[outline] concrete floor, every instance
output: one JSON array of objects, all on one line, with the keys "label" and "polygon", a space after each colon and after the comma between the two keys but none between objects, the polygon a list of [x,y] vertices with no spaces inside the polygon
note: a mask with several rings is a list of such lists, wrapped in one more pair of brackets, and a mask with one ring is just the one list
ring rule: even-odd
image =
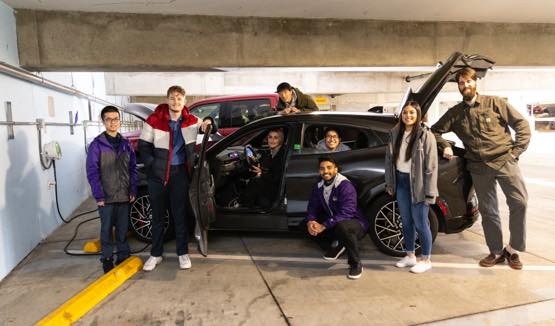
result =
[{"label": "concrete floor", "polygon": [[[552,169],[555,156],[538,145],[537,150],[521,159],[521,167],[527,180],[529,194],[528,229],[528,251],[521,255],[526,270],[514,271],[504,264],[491,269],[478,268],[477,262],[487,251],[479,224],[459,234],[438,236],[433,248],[433,270],[427,274],[415,275],[393,266],[396,259],[380,254],[367,237],[362,244],[364,273],[361,279],[354,281],[346,279],[347,266],[344,260],[337,262],[324,261],[315,245],[296,234],[269,234],[213,232],[209,234],[209,258],[192,255],[193,269],[185,271],[178,271],[173,242],[166,244],[166,260],[152,273],[139,272],[77,323],[83,325],[138,325],[336,325],[341,324],[364,325],[398,325],[417,324],[450,325],[555,325],[555,243],[552,239],[555,232],[555,221],[552,215],[555,210],[555,176]],[[73,232],[76,222],[60,228],[40,245],[7,277],[0,284],[0,325],[28,325],[37,321],[103,274],[97,257],[69,257],[61,251]],[[98,225],[97,220],[84,226],[72,248],[79,249],[84,240],[96,237]],[[501,195],[501,210],[506,222],[507,210]],[[85,210],[95,204],[88,200],[79,210]],[[132,248],[141,248],[142,244],[132,239]],[[196,253],[196,244],[190,243],[190,253]],[[138,255],[145,260],[148,253]]]}]

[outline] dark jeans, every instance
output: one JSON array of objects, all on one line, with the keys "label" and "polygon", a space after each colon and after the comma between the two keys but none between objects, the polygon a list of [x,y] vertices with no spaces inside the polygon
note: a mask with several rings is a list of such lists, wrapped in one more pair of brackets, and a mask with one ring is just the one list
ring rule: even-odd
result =
[{"label": "dark jeans", "polygon": [[276,197],[276,185],[271,183],[271,180],[269,180],[264,177],[258,178],[251,178],[248,184],[246,189],[242,192],[240,196],[239,201],[241,205],[252,208],[255,207],[260,207],[266,209],[271,208],[274,201]]},{"label": "dark jeans", "polygon": [[186,165],[171,166],[169,182],[164,186],[162,183],[151,180],[148,181],[148,188],[152,210],[152,240],[151,255],[157,257],[161,256],[164,250],[163,245],[164,239],[163,218],[169,205],[171,217],[173,215],[176,239],[176,251],[177,255],[183,255],[188,253],[188,239],[186,217],[186,209],[188,200],[188,178],[186,169]]},{"label": "dark jeans", "polygon": [[302,223],[300,226],[305,233],[312,239],[325,251],[329,250],[333,241],[338,241],[340,246],[345,246],[348,257],[348,261],[349,265],[354,265],[360,263],[360,258],[358,246],[358,242],[364,238],[365,234],[364,229],[358,221],[354,219],[349,220],[344,220],[339,222],[332,228],[324,231],[316,236],[313,236],[308,233],[308,229],[306,223]]},{"label": "dark jeans", "polygon": [[110,203],[98,208],[101,222],[100,234],[102,255],[101,256],[101,260],[106,259],[112,259],[113,252],[112,233],[112,227],[115,226],[115,231],[117,254],[118,260],[122,261],[130,256],[130,249],[126,239],[126,237],[128,230],[129,203]]}]

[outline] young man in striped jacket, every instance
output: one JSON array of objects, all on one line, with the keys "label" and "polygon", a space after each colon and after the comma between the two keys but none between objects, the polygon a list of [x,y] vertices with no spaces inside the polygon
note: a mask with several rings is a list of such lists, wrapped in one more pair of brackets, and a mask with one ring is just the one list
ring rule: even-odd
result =
[{"label": "young man in striped jacket", "polygon": [[152,240],[151,255],[144,265],[142,270],[151,271],[162,261],[164,235],[163,230],[163,217],[169,205],[170,211],[174,221],[176,240],[176,250],[180,269],[191,269],[191,263],[188,253],[188,238],[186,212],[186,204],[188,200],[189,181],[192,175],[192,171],[195,158],[195,148],[197,135],[200,127],[203,132],[208,124],[212,124],[212,120],[208,118],[201,122],[198,118],[190,114],[188,109],[185,105],[185,90],[179,86],[171,86],[167,92],[167,103],[158,105],[154,112],[148,117],[142,131],[139,141],[139,148],[147,176],[148,182],[148,189],[152,211]]}]

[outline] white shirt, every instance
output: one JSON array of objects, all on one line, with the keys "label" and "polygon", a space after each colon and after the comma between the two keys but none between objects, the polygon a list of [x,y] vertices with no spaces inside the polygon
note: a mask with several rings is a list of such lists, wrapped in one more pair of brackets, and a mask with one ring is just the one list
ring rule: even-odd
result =
[{"label": "white shirt", "polygon": [[408,161],[405,160],[406,155],[406,151],[408,144],[410,141],[410,137],[411,133],[407,131],[405,131],[403,135],[403,137],[399,151],[399,153],[396,164],[396,169],[401,172],[404,173],[410,173],[411,169],[411,159],[410,157]]},{"label": "white shirt", "polygon": [[323,194],[325,201],[329,208],[329,199],[334,186],[334,183],[331,183],[331,184],[327,186],[324,183],[323,188]]}]

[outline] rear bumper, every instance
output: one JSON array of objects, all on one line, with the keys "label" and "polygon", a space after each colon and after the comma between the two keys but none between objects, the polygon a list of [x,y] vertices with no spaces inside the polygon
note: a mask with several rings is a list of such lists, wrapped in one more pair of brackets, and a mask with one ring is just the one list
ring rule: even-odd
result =
[{"label": "rear bumper", "polygon": [[466,229],[471,227],[477,220],[479,216],[479,212],[476,212],[471,215],[452,217],[445,221],[445,233],[448,234],[457,233],[461,232]]}]

